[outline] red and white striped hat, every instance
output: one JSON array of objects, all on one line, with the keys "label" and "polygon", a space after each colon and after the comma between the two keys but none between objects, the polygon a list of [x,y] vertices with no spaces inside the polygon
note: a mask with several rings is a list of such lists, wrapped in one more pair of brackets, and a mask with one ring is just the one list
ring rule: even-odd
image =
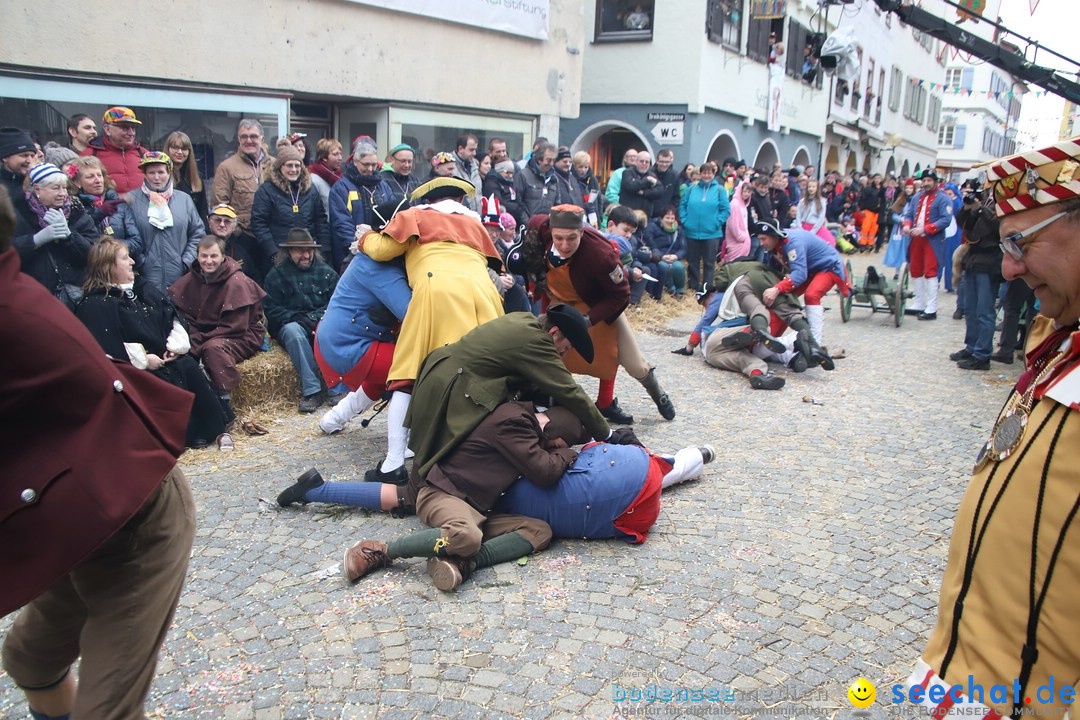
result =
[{"label": "red and white striped hat", "polygon": [[991,162],[986,170],[987,186],[993,189],[997,216],[1001,217],[1033,208],[1052,204],[1080,196],[1080,135],[1039,150],[1020,153]]}]

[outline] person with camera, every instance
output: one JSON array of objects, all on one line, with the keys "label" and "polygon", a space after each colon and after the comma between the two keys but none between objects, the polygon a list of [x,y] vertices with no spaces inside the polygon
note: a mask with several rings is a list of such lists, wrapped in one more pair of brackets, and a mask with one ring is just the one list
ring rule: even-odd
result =
[{"label": "person with camera", "polygon": [[959,368],[967,370],[989,370],[995,329],[995,303],[1001,278],[1002,251],[999,246],[999,222],[993,210],[986,206],[982,192],[975,191],[964,196],[963,205],[955,218],[963,233],[966,251],[962,261],[964,309],[966,322],[965,347],[949,356]]}]

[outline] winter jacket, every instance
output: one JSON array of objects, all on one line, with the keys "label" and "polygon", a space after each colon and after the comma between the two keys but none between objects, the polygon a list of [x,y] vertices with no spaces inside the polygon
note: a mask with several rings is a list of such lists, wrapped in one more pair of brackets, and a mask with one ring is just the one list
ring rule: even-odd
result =
[{"label": "winter jacket", "polygon": [[517,192],[514,181],[506,179],[493,170],[483,181],[482,192],[485,197],[496,196],[499,200],[504,212],[508,212],[513,216],[520,226],[523,225],[522,216],[523,208],[520,196]]},{"label": "winter jacket", "polygon": [[645,244],[653,250],[655,259],[659,260],[662,255],[673,254],[681,259],[685,258],[686,250],[685,232],[681,226],[677,224],[673,231],[665,230],[658,219],[653,219],[647,227],[645,237]]},{"label": "winter jacket", "polygon": [[868,211],[876,213],[880,213],[882,202],[882,190],[871,183],[862,189],[858,196],[858,210]]},{"label": "winter jacket", "polygon": [[[227,202],[237,213],[239,230],[245,234],[251,234],[251,210],[255,193],[262,182],[268,177],[272,167],[273,158],[264,153],[257,163],[241,152],[237,152],[220,163],[216,169],[214,178],[210,204],[214,206]],[[276,252],[276,247],[269,252]]]},{"label": "winter jacket", "polygon": [[[194,203],[200,218],[205,220],[208,216],[209,209],[207,198],[207,189],[205,180],[203,180],[202,188],[197,193],[192,191],[191,185],[187,178],[187,174],[185,170],[179,179],[174,179],[174,188],[188,194]],[[189,159],[189,162],[193,161]]]},{"label": "winter jacket", "polygon": [[771,196],[771,192],[763,195],[753,189],[750,200],[748,204],[749,210],[749,219],[751,223],[764,219],[774,219],[777,217]]},{"label": "winter jacket", "polygon": [[[474,159],[470,161],[465,161],[461,159],[456,152],[452,153],[455,163],[455,168],[453,176],[466,181],[473,185],[479,195],[482,189],[482,181],[479,171],[479,163]],[[465,204],[472,209],[478,211],[480,210],[480,204],[479,197],[467,198]]]},{"label": "winter jacket", "polygon": [[609,205],[620,204],[621,184],[621,180],[626,168],[620,167],[613,171],[609,177],[605,190],[605,196]]},{"label": "winter jacket", "polygon": [[517,218],[520,225],[526,225],[534,215],[547,214],[552,206],[557,204],[556,199],[559,190],[555,187],[554,173],[550,172],[545,176],[540,171],[535,161],[531,158],[526,166],[517,172],[514,179],[515,190],[521,201],[521,217]]},{"label": "winter jacket", "polygon": [[12,243],[20,257],[22,271],[35,279],[55,295],[59,284],[81,286],[85,278],[86,263],[89,250],[99,236],[92,220],[79,201],[72,201],[70,214],[67,220],[71,235],[61,240],[48,242],[36,248],[32,237],[43,228],[36,214],[25,200],[17,205],[15,232]]},{"label": "winter jacket", "polygon": [[662,190],[658,197],[653,201],[653,210],[649,217],[659,217],[663,212],[664,208],[671,206],[677,207],[680,201],[678,173],[670,165],[667,171],[662,171],[654,164],[651,170],[659,180],[659,184]]},{"label": "winter jacket", "polygon": [[326,255],[330,255],[330,236],[326,215],[317,191],[313,188],[308,170],[304,167],[295,186],[285,179],[279,169],[272,167],[268,178],[256,191],[251,212],[252,230],[261,250],[268,255],[276,253],[279,244],[285,241],[290,231],[295,228],[307,229]]},{"label": "winter jacket", "polygon": [[727,263],[750,254],[752,243],[748,228],[749,212],[747,203],[743,201],[742,196],[743,186],[749,186],[749,182],[744,180],[737,187],[731,199],[731,210],[725,228],[724,242],[721,248],[721,261]]},{"label": "winter jacket", "polygon": [[363,176],[352,162],[344,166],[343,177],[330,189],[329,204],[331,243],[331,266],[338,270],[351,255],[349,248],[354,241],[356,228],[359,224],[375,225],[377,220],[373,208],[380,203],[389,202],[393,197],[393,192],[381,173]]},{"label": "winter jacket", "polygon": [[100,234],[114,234],[113,227],[122,227],[126,208],[126,204],[122,202],[115,190],[108,188],[102,196],[95,196],[84,193],[78,193],[78,198],[93,221]]},{"label": "winter jacket", "polygon": [[552,172],[556,191],[556,199],[552,205],[570,204],[585,208],[586,202],[581,185],[578,181],[576,174],[572,168],[567,173],[563,173],[556,169]]},{"label": "winter jacket", "polygon": [[790,201],[786,190],[774,188],[770,188],[769,195],[773,210],[773,216],[778,222],[779,226],[783,229],[789,228],[793,220],[789,215],[790,205]]},{"label": "winter jacket", "polygon": [[[147,194],[138,189],[130,194],[130,200],[124,218],[123,235],[137,260],[139,273],[162,294],[166,294],[168,286],[180,278],[196,258],[198,241],[205,235],[204,226],[192,200],[186,193],[174,190],[168,204],[173,217],[173,227],[162,229],[155,228],[148,220],[149,198]],[[119,228],[114,227],[118,236]]]},{"label": "winter jacket", "polygon": [[598,225],[606,204],[606,199],[599,189],[599,184],[590,167],[586,172],[585,176],[580,176],[575,169],[571,171],[576,179],[580,188],[585,203],[582,207],[586,210],[586,219],[591,224]]},{"label": "winter jacket", "polygon": [[403,198],[411,200],[411,194],[422,182],[414,175],[401,175],[388,168],[380,172],[382,179],[386,181],[387,186],[391,189],[392,195],[391,199],[396,200]]},{"label": "winter jacket", "polygon": [[725,225],[731,212],[728,196],[723,188],[715,179],[707,184],[703,181],[692,184],[680,203],[680,218],[687,240],[706,240],[723,237]]},{"label": "winter jacket", "polygon": [[968,249],[963,261],[964,272],[986,273],[995,278],[1000,278],[1002,255],[999,242],[999,221],[992,210],[977,204],[966,204],[957,214],[956,219],[963,232]]},{"label": "winter jacket", "polygon": [[636,167],[630,167],[623,172],[621,181],[620,204],[624,205],[633,209],[643,211],[651,217],[655,201],[663,194],[664,189],[655,173],[651,169],[645,173],[639,172]]},{"label": "winter jacket", "polygon": [[133,148],[126,150],[121,149],[111,144],[103,134],[90,142],[88,147],[80,155],[85,156],[93,156],[98,158],[104,166],[108,175],[116,183],[116,191],[121,194],[134,190],[142,186],[145,177],[139,166],[141,159],[149,151],[137,143]]},{"label": "winter jacket", "polygon": [[324,262],[315,258],[307,270],[301,270],[288,256],[267,273],[264,285],[265,292],[264,306],[271,335],[279,339],[282,327],[289,322],[301,322],[313,335],[318,322],[322,319],[338,281],[338,275]]}]

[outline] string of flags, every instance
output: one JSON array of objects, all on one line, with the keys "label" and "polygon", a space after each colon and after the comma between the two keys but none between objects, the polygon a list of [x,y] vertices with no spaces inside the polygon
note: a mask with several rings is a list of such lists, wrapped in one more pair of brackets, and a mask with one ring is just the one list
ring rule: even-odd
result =
[{"label": "string of flags", "polygon": [[921,87],[927,86],[932,91],[938,91],[945,95],[976,96],[984,95],[989,98],[1000,99],[1011,99],[1028,95],[1040,97],[1051,93],[1047,90],[1034,88],[1025,93],[1014,94],[1011,90],[1007,91],[982,91],[970,89],[938,82],[932,82],[916,78],[910,78]]}]

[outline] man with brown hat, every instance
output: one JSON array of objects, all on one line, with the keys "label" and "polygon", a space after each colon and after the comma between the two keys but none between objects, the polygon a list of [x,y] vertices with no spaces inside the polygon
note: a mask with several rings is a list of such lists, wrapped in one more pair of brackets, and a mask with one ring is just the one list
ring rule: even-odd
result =
[{"label": "man with brown hat", "polygon": [[117,193],[122,194],[138,188],[143,184],[144,177],[140,167],[140,161],[149,151],[139,144],[136,137],[137,127],[142,124],[130,108],[118,106],[107,109],[103,116],[103,136],[95,137],[81,154],[85,156],[95,156],[102,162],[110,178],[114,181]]},{"label": "man with brown hat", "polygon": [[1080,506],[1080,234],[1080,136],[1037,151],[1020,153],[991,163],[985,172],[1000,222],[1003,277],[1030,285],[1041,306],[1028,335],[1026,367],[977,455],[972,478],[959,507],[942,584],[937,625],[907,685],[928,706],[958,705],[983,714],[977,706],[988,705],[985,717],[1065,715],[1073,703],[1071,683],[1080,675],[1080,613],[1076,516]]},{"label": "man with brown hat", "polygon": [[664,418],[669,421],[675,417],[674,405],[655,377],[655,369],[643,357],[623,312],[629,303],[630,291],[628,281],[618,254],[610,241],[590,226],[585,225],[585,210],[579,206],[561,205],[551,208],[550,215],[536,215],[529,223],[525,238],[520,248],[512,249],[508,261],[512,266],[511,271],[544,282],[550,301],[571,305],[587,316],[590,322],[589,330],[595,349],[595,358],[586,362],[578,353],[570,353],[564,359],[571,372],[590,375],[601,380],[597,405],[604,417],[621,424],[632,424],[633,417],[623,412],[614,396],[615,376],[620,365],[635,379],[642,384]]},{"label": "man with brown hat", "polygon": [[264,303],[270,334],[286,349],[299,376],[302,398],[297,409],[302,413],[312,413],[323,404],[322,383],[313,348],[315,331],[324,314],[338,282],[338,275],[322,259],[318,245],[307,230],[296,228],[289,232],[285,242],[281,243],[275,267],[267,274],[263,287],[266,292]]}]

